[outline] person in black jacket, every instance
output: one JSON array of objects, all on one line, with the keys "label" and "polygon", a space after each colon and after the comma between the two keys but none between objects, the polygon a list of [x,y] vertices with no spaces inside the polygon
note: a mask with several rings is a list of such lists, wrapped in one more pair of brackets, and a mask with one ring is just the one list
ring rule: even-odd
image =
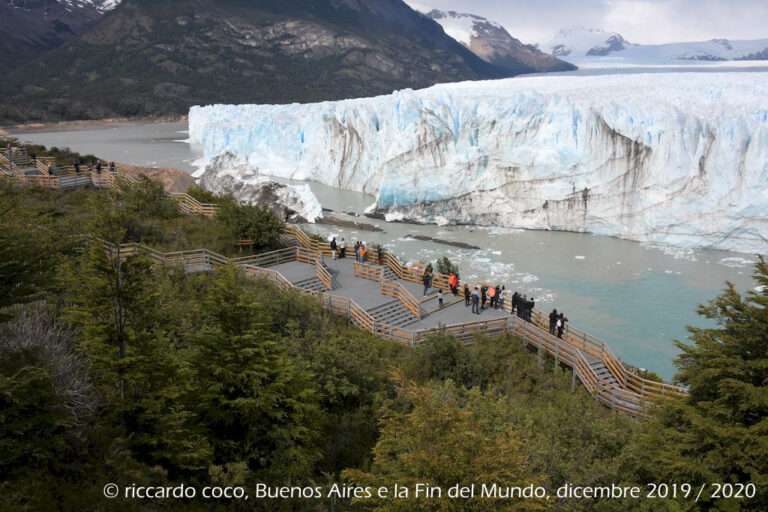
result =
[{"label": "person in black jacket", "polygon": [[464,289],[465,307],[469,307],[470,305],[471,297],[471,293],[469,288],[467,284],[465,284]]},{"label": "person in black jacket", "polygon": [[333,261],[337,259],[337,244],[335,236],[330,243],[330,248],[332,252]]},{"label": "person in black jacket", "polygon": [[564,314],[565,313],[560,313],[560,314],[557,321],[557,336],[558,338],[562,338],[564,332],[566,327],[566,323],[568,320],[567,316],[566,318]]},{"label": "person in black jacket", "polygon": [[430,263],[426,268],[423,274],[422,279],[424,287],[423,295],[426,296],[431,285],[432,275],[432,267]]},{"label": "person in black jacket", "polygon": [[549,316],[549,330],[550,334],[555,335],[556,333],[556,325],[558,317],[558,313],[556,309],[553,309]]}]

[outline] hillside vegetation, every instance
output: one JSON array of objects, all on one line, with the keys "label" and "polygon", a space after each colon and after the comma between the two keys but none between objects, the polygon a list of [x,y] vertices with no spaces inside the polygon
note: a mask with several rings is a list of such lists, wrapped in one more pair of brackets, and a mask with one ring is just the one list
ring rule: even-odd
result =
[{"label": "hillside vegetation", "polygon": [[[681,347],[680,379],[692,389],[689,399],[665,402],[648,421],[634,420],[597,405],[581,387],[572,392],[570,372],[547,359],[543,368],[517,338],[501,337],[465,345],[439,334],[413,349],[374,337],[325,312],[311,300],[244,277],[233,266],[197,276],[155,267],[140,254],[117,264],[94,238],[116,243],[134,241],[165,249],[208,247],[231,252],[243,228],[258,234],[256,252],[274,247],[281,224],[265,210],[230,203],[229,214],[219,219],[181,216],[157,183],[145,179],[120,191],[50,191],[14,188],[0,181],[0,510],[94,511],[343,510],[750,510],[766,510],[768,379],[768,295],[764,292],[741,297],[731,288],[701,313],[719,320],[718,328],[692,331],[693,345]],[[543,485],[553,492],[562,485],[643,485],[650,482],[757,483],[759,491],[752,500],[671,499],[449,500],[175,500],[105,499],[101,491],[107,482],[127,485],[242,485],[251,493],[257,484],[307,486],[412,484],[419,481],[445,486],[486,482],[507,485]],[[757,282],[768,289],[768,265],[761,260],[756,271]],[[205,197],[226,203],[229,198]]]}]

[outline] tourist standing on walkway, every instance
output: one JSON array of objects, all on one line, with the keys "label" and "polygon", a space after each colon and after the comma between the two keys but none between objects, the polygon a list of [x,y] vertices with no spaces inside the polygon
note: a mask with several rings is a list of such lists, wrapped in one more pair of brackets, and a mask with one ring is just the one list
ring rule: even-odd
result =
[{"label": "tourist standing on walkway", "polygon": [[359,249],[359,253],[360,263],[365,263],[366,251],[364,244],[361,243]]},{"label": "tourist standing on walkway", "polygon": [[526,312],[527,318],[526,316],[527,321],[531,322],[532,320],[532,313],[535,305],[535,301],[533,297],[531,297],[531,298],[527,305],[526,306]]},{"label": "tourist standing on walkway", "polygon": [[465,307],[469,307],[470,305],[471,297],[471,293],[469,288],[467,284],[465,284],[464,289]]},{"label": "tourist standing on walkway", "polygon": [[562,338],[564,332],[566,327],[566,323],[568,320],[568,318],[564,316],[564,313],[560,313],[559,317],[557,321],[557,336],[558,338]]},{"label": "tourist standing on walkway", "polygon": [[381,265],[383,264],[383,249],[381,245],[379,244],[377,244],[377,256],[378,264]]},{"label": "tourist standing on walkway", "polygon": [[337,244],[335,236],[330,243],[330,248],[332,252],[333,261],[337,259]]},{"label": "tourist standing on walkway", "polygon": [[481,309],[485,310],[485,305],[487,301],[487,287],[483,284],[480,289],[481,299]]},{"label": "tourist standing on walkway", "polygon": [[525,319],[525,309],[527,305],[527,296],[523,294],[523,295],[519,296],[518,299],[517,315],[521,318]]},{"label": "tourist standing on walkway", "polygon": [[555,335],[556,333],[556,326],[558,318],[558,313],[556,309],[553,309],[549,316],[549,330],[550,334]]},{"label": "tourist standing on walkway", "polygon": [[451,273],[448,280],[449,286],[451,290],[451,292],[455,297],[458,293],[458,279],[454,273]]},{"label": "tourist standing on walkway", "polygon": [[432,267],[429,263],[423,274],[422,278],[424,289],[423,295],[426,296],[431,285],[432,273]]},{"label": "tourist standing on walkway", "polygon": [[340,259],[345,259],[346,255],[346,245],[345,240],[343,237],[339,246],[340,250]]},{"label": "tourist standing on walkway", "polygon": [[475,286],[473,293],[472,291],[472,313],[475,314],[480,314],[479,301],[480,299],[477,286],[476,288]]},{"label": "tourist standing on walkway", "polygon": [[495,309],[496,305],[496,300],[497,288],[495,287],[490,287],[488,291],[490,306],[489,304],[490,309]]},{"label": "tourist standing on walkway", "polygon": [[505,286],[502,286],[500,290],[498,292],[498,306],[503,312],[505,305]]},{"label": "tourist standing on walkway", "polygon": [[514,315],[519,305],[519,296],[518,292],[514,292],[511,301],[511,315]]},{"label": "tourist standing on walkway", "polygon": [[443,307],[443,291],[442,289],[438,289],[438,300],[439,308],[442,309]]},{"label": "tourist standing on walkway", "polygon": [[110,162],[109,169],[110,173],[113,173],[113,175],[116,171],[116,167],[114,162]]}]

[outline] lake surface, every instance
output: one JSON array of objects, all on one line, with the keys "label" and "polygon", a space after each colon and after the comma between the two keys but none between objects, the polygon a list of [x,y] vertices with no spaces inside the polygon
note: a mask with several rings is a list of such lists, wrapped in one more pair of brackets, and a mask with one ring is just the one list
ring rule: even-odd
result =
[{"label": "lake surface", "polygon": [[[628,363],[655,371],[670,380],[675,372],[673,361],[679,352],[672,341],[687,339],[686,325],[708,326],[695,312],[697,305],[715,298],[727,281],[733,282],[741,292],[753,288],[750,276],[755,257],[726,251],[696,251],[654,246],[608,237],[560,232],[528,231],[470,226],[445,227],[398,224],[352,217],[340,212],[360,213],[375,200],[365,194],[341,190],[315,183],[309,185],[324,207],[332,209],[337,217],[376,224],[385,231],[376,233],[318,225],[307,228],[320,234],[383,244],[407,261],[434,261],[443,254],[459,265],[462,278],[472,280],[481,278],[534,297],[539,309],[564,311],[572,324],[608,342],[615,354]],[[187,123],[159,123],[116,126],[100,129],[13,134],[22,140],[45,145],[63,147],[132,165],[172,167],[191,172],[197,169],[194,163],[203,156],[201,149],[187,143]],[[482,248],[470,250],[412,239],[412,234],[467,243]]]}]

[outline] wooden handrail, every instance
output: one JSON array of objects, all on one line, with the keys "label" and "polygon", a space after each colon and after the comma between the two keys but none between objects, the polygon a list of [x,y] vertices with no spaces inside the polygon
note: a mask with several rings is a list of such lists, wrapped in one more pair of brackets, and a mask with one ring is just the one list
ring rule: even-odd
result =
[{"label": "wooden handrail", "polygon": [[420,319],[422,318],[420,303],[401,283],[390,280],[382,280],[380,282],[380,288],[383,295],[389,296],[397,299],[416,317]]},{"label": "wooden handrail", "polygon": [[359,261],[353,261],[353,272],[355,277],[380,282],[383,275],[383,267],[357,262]]},{"label": "wooden handrail", "polygon": [[332,285],[333,279],[330,273],[327,269],[323,260],[321,256],[316,259],[315,263],[316,271],[316,276],[327,290],[332,290],[333,286]]}]

